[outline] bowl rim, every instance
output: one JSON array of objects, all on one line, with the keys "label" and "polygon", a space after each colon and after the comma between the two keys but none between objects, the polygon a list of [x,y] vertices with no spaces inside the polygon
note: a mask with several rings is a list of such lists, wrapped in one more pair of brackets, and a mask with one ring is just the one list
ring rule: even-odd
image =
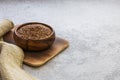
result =
[{"label": "bowl rim", "polygon": [[[20,25],[19,25],[15,28],[14,32],[16,35],[18,37],[24,40],[28,40],[37,41],[43,41],[47,40],[53,35],[55,35],[55,32],[51,26],[47,24],[39,22],[26,22],[28,23],[24,23]],[[33,39],[25,39],[21,37],[20,36],[20,35],[17,31],[17,30],[26,25],[28,25],[29,24],[41,24],[51,29],[52,32],[51,33],[48,37],[41,39],[37,40]]]}]

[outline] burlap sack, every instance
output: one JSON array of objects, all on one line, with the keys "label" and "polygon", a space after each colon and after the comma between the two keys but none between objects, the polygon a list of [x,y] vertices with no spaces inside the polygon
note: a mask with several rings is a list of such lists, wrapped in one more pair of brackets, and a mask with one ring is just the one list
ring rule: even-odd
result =
[{"label": "burlap sack", "polygon": [[4,42],[2,38],[3,35],[12,29],[14,25],[13,24],[12,22],[8,20],[5,20],[1,22],[0,25],[0,41],[1,39],[0,44],[0,73],[1,75],[0,80],[37,80],[23,70],[22,68],[23,58],[24,60],[24,55],[23,50],[19,47],[15,45],[8,43]]}]

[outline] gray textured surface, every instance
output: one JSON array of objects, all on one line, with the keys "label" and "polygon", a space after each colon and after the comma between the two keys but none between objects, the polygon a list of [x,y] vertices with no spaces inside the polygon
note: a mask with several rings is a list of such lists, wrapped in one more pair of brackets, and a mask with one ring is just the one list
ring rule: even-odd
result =
[{"label": "gray textured surface", "polygon": [[34,0],[25,1],[23,0],[19,1],[15,0],[10,0],[6,1],[2,0],[0,2],[0,19],[7,18],[12,20],[17,24],[25,22],[34,21],[43,22],[53,26],[56,32],[57,36],[59,36],[66,39],[70,41],[70,47],[59,55],[53,59],[43,66],[36,68],[29,67],[24,65],[24,69],[41,80],[120,80],[120,1],[118,0],[38,0],[40,1]]}]

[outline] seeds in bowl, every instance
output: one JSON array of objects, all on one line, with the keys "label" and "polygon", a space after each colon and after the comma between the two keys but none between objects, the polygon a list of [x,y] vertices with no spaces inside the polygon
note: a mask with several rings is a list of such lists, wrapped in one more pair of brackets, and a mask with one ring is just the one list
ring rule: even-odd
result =
[{"label": "seeds in bowl", "polygon": [[27,39],[36,40],[44,39],[48,37],[49,37],[52,32],[52,30],[48,27],[44,25],[40,24],[27,24],[29,25],[25,25],[18,29],[18,31],[17,31],[20,37],[27,40]]}]

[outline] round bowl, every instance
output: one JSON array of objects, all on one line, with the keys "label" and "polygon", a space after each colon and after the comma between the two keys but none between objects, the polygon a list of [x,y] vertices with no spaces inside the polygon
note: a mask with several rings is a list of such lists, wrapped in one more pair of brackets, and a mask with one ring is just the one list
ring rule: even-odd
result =
[{"label": "round bowl", "polygon": [[[23,49],[29,51],[38,51],[45,50],[51,47],[55,39],[55,30],[54,32],[53,28],[46,24],[37,22],[32,22],[28,23],[25,23],[21,25],[16,28],[15,28],[13,36],[14,40],[16,44],[17,45]],[[21,36],[18,32],[19,29],[23,27],[28,27],[25,25],[31,25],[35,26],[33,24],[43,25],[51,30],[51,32],[49,36],[45,38],[36,40],[34,39],[25,39],[22,37]]]}]

